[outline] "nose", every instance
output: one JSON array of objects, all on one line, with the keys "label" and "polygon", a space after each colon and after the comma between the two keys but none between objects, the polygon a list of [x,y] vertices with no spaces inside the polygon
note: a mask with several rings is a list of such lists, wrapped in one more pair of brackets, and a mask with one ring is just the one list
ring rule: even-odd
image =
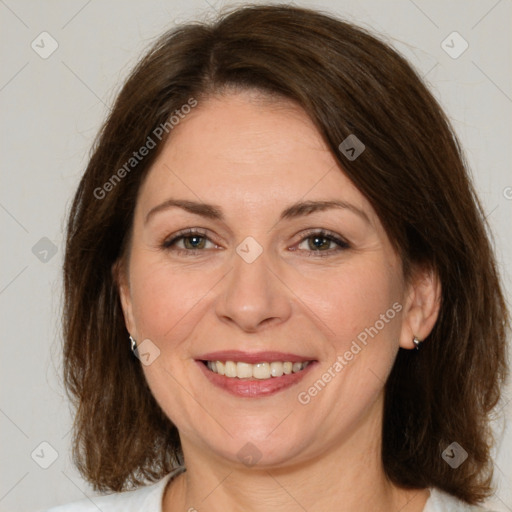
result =
[{"label": "nose", "polygon": [[234,325],[246,332],[257,332],[271,325],[277,325],[287,320],[290,316],[292,307],[290,292],[279,276],[277,269],[270,268],[268,259],[264,251],[255,261],[248,263],[238,255],[234,255],[234,267],[227,275],[216,303],[216,314],[221,321]]}]

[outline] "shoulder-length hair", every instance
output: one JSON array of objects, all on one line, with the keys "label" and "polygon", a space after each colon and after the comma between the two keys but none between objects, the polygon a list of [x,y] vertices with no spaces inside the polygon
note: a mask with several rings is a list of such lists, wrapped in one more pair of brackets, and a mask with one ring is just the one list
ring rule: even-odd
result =
[{"label": "shoulder-length hair", "polygon": [[[73,444],[74,463],[96,490],[120,491],[160,479],[183,460],[177,430],[153,398],[138,360],[130,352],[114,271],[127,246],[138,189],[167,138],[172,135],[172,116],[178,115],[182,106],[231,89],[255,89],[296,102],[309,115],[347,176],[371,203],[401,259],[406,278],[415,267],[427,267],[439,276],[442,286],[441,310],[436,325],[419,352],[400,349],[385,389],[382,461],[387,477],[397,485],[409,488],[437,487],[469,503],[477,503],[490,494],[492,477],[490,413],[500,397],[500,388],[506,376],[506,336],[509,322],[483,212],[467,173],[464,157],[448,119],[421,79],[401,55],[363,29],[314,10],[280,5],[250,5],[230,11],[211,23],[192,23],[172,30],[163,35],[130,74],[100,132],[70,211],[64,269],[64,377],[67,391],[76,408]],[[468,452],[468,459],[454,471],[440,455],[454,440]],[[364,143],[365,151],[358,159],[347,159],[338,146],[351,134]],[[142,146],[152,146],[143,158],[133,158]]]}]

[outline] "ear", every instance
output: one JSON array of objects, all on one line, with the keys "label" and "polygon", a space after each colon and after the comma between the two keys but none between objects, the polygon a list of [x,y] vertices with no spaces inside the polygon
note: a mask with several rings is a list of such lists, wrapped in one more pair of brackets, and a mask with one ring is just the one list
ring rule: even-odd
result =
[{"label": "ear", "polygon": [[126,265],[122,260],[117,260],[112,267],[112,275],[118,291],[123,312],[126,327],[131,336],[137,339],[137,331],[136,331],[130,287]]},{"label": "ear", "polygon": [[415,348],[413,338],[415,337],[422,341],[430,334],[438,318],[441,302],[441,284],[438,275],[431,269],[421,268],[416,270],[411,278],[407,288],[405,306],[402,321],[402,327],[400,337],[400,347],[407,349],[411,349]]}]

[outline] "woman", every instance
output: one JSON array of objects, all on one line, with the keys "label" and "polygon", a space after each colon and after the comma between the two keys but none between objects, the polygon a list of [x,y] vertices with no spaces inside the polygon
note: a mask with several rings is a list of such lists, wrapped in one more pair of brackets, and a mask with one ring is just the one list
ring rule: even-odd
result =
[{"label": "woman", "polygon": [[133,71],[102,130],[70,213],[65,264],[65,374],[68,390],[77,408],[74,437],[74,459],[83,476],[98,490],[116,492],[112,495],[52,510],[56,511],[185,511],[266,510],[431,512],[473,510],[492,492],[489,418],[507,373],[505,362],[507,314],[481,208],[467,174],[458,143],[442,110],[410,66],[396,52],[361,29],[315,11],[287,6],[246,6],[210,24],[191,24],[165,34]]}]

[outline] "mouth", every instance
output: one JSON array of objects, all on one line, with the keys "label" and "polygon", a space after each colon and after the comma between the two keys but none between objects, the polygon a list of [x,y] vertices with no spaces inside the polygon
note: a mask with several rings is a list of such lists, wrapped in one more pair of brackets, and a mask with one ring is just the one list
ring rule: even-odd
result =
[{"label": "mouth", "polygon": [[239,361],[213,361],[209,360],[207,361],[202,361],[210,371],[217,374],[228,378],[247,379],[257,379],[261,380],[273,378],[278,378],[282,376],[303,371],[312,361],[297,362],[285,361],[259,362],[255,364]]},{"label": "mouth", "polygon": [[284,390],[301,381],[304,377],[318,362],[314,359],[297,355],[273,352],[245,353],[238,351],[224,351],[204,355],[195,360],[201,371],[210,383],[235,396],[248,398],[252,398],[269,396]]}]

